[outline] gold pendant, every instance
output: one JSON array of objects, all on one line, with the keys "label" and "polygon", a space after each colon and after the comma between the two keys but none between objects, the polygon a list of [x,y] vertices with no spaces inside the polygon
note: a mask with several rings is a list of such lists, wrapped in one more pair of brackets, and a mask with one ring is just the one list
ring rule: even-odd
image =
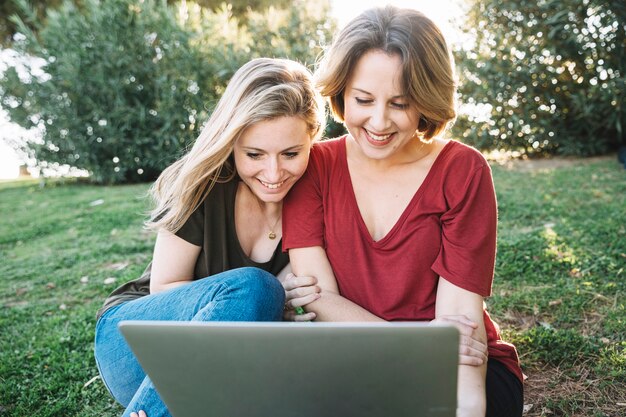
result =
[{"label": "gold pendant", "polygon": [[270,231],[268,235],[269,239],[274,240],[276,237],[276,233],[272,231]]}]

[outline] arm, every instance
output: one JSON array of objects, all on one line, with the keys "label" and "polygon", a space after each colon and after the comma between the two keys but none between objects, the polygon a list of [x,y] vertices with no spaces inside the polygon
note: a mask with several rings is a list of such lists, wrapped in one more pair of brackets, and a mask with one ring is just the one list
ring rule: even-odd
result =
[{"label": "arm", "polygon": [[[435,312],[437,318],[452,315],[464,315],[478,325],[473,337],[480,339],[486,346],[487,340],[483,317],[483,297],[463,289],[440,277],[438,284]],[[485,389],[486,363],[477,366],[459,364],[457,395],[457,417],[484,417],[486,410],[486,394]]]},{"label": "arm", "polygon": [[285,280],[291,275],[293,275],[291,270],[291,266],[292,265],[288,264],[278,273],[277,278],[280,282],[284,284]]},{"label": "arm", "polygon": [[[382,319],[339,295],[335,277],[323,247],[316,247],[293,249],[289,251],[291,263],[296,271],[302,271],[306,276],[294,276],[288,277],[283,284],[285,288],[289,307],[306,306],[307,315],[295,315],[291,309],[285,316],[285,320],[307,321],[317,318],[322,321],[382,321]],[[482,297],[481,300],[481,313],[477,316],[481,322],[476,321],[461,313],[448,313],[444,311],[431,322],[436,323],[453,325],[459,329],[461,348],[459,354],[459,363],[466,365],[479,366],[485,364],[487,360],[487,350],[486,339],[482,317]],[[477,330],[482,328],[482,334]],[[320,318],[320,311],[324,314]],[[313,276],[318,277],[317,281]]]},{"label": "arm", "polygon": [[315,313],[318,321],[383,321],[383,320],[354,303],[339,295],[339,290],[331,266],[324,249],[319,246],[304,248],[290,249],[289,253],[291,266],[295,275],[299,277],[307,276],[317,278],[317,284],[320,289],[320,297],[306,306],[307,311]]},{"label": "arm", "polygon": [[157,235],[154,251],[150,283],[150,292],[154,293],[167,290],[193,281],[193,273],[196,262],[202,248],[192,244],[172,233],[167,231],[161,230]]}]

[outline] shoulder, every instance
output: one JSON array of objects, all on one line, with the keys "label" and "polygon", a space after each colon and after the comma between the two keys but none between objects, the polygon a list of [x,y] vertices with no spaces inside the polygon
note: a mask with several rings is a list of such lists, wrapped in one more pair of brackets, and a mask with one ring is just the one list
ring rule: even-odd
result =
[{"label": "shoulder", "polygon": [[238,188],[239,183],[239,179],[236,174],[233,178],[227,179],[218,179],[214,184],[205,201],[210,200],[212,195],[222,195],[236,193]]},{"label": "shoulder", "polygon": [[341,137],[330,139],[325,139],[315,143],[314,144],[311,149],[311,156],[317,159],[326,159],[330,158],[337,157],[343,147],[345,150],[345,142],[346,136],[341,136]]},{"label": "shoulder", "polygon": [[310,159],[308,167],[309,167],[309,171],[323,171],[328,169],[332,169],[338,165],[336,162],[342,159],[345,159],[345,136],[332,139],[326,139],[315,143],[311,149]]},{"label": "shoulder", "polygon": [[435,179],[450,205],[454,206],[469,193],[470,194],[478,189],[493,190],[493,183],[491,169],[486,159],[477,149],[457,141],[450,140],[441,152],[437,161],[437,168],[435,174]]},{"label": "shoulder", "polygon": [[229,207],[234,200],[234,197],[238,189],[239,180],[237,176],[230,179],[218,179],[213,185],[211,189],[198,208],[202,212],[208,213],[212,210],[223,207]]},{"label": "shoulder", "polygon": [[467,173],[475,171],[482,168],[489,168],[489,165],[485,157],[475,148],[455,140],[450,140],[445,146],[440,155],[443,163],[448,167],[453,168],[457,171],[461,171]]}]

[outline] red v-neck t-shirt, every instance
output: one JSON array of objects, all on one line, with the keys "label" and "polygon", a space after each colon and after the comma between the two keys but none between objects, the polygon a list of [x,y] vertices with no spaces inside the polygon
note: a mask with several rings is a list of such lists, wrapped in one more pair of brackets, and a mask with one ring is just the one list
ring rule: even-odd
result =
[{"label": "red v-neck t-shirt", "polygon": [[[391,230],[380,241],[373,240],[359,211],[347,164],[346,136],[337,139],[324,141],[314,146],[306,173],[288,194],[283,206],[283,249],[320,246],[325,249],[336,278],[341,295],[383,319],[390,321],[428,321],[435,318],[435,301],[439,276],[464,289],[486,297],[490,295],[494,269],[496,248],[497,207],[490,167],[478,151],[457,141],[448,142],[437,157],[423,182]],[[487,332],[490,358],[499,360],[522,380],[522,375],[515,347],[501,340],[497,326],[485,311],[485,325]]]}]

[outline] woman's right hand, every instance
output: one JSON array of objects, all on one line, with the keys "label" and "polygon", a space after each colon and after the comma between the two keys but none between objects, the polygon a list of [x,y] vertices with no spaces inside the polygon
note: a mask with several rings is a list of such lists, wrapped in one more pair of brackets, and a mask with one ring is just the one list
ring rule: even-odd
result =
[{"label": "woman's right hand", "polygon": [[459,364],[466,365],[479,366],[487,362],[488,356],[488,352],[487,345],[474,337],[474,331],[478,325],[464,315],[445,315],[430,321],[434,324],[442,324],[453,325],[459,330],[460,334]]},{"label": "woman's right hand", "polygon": [[147,414],[142,410],[141,409],[138,413],[136,412],[132,412],[130,413],[130,417],[147,417]]},{"label": "woman's right hand", "polygon": [[285,291],[286,299],[283,319],[287,321],[311,321],[316,318],[316,314],[312,312],[302,314],[298,314],[296,310],[320,298],[321,288],[317,285],[317,278],[310,276],[296,276],[292,273],[289,273],[282,282]]}]

